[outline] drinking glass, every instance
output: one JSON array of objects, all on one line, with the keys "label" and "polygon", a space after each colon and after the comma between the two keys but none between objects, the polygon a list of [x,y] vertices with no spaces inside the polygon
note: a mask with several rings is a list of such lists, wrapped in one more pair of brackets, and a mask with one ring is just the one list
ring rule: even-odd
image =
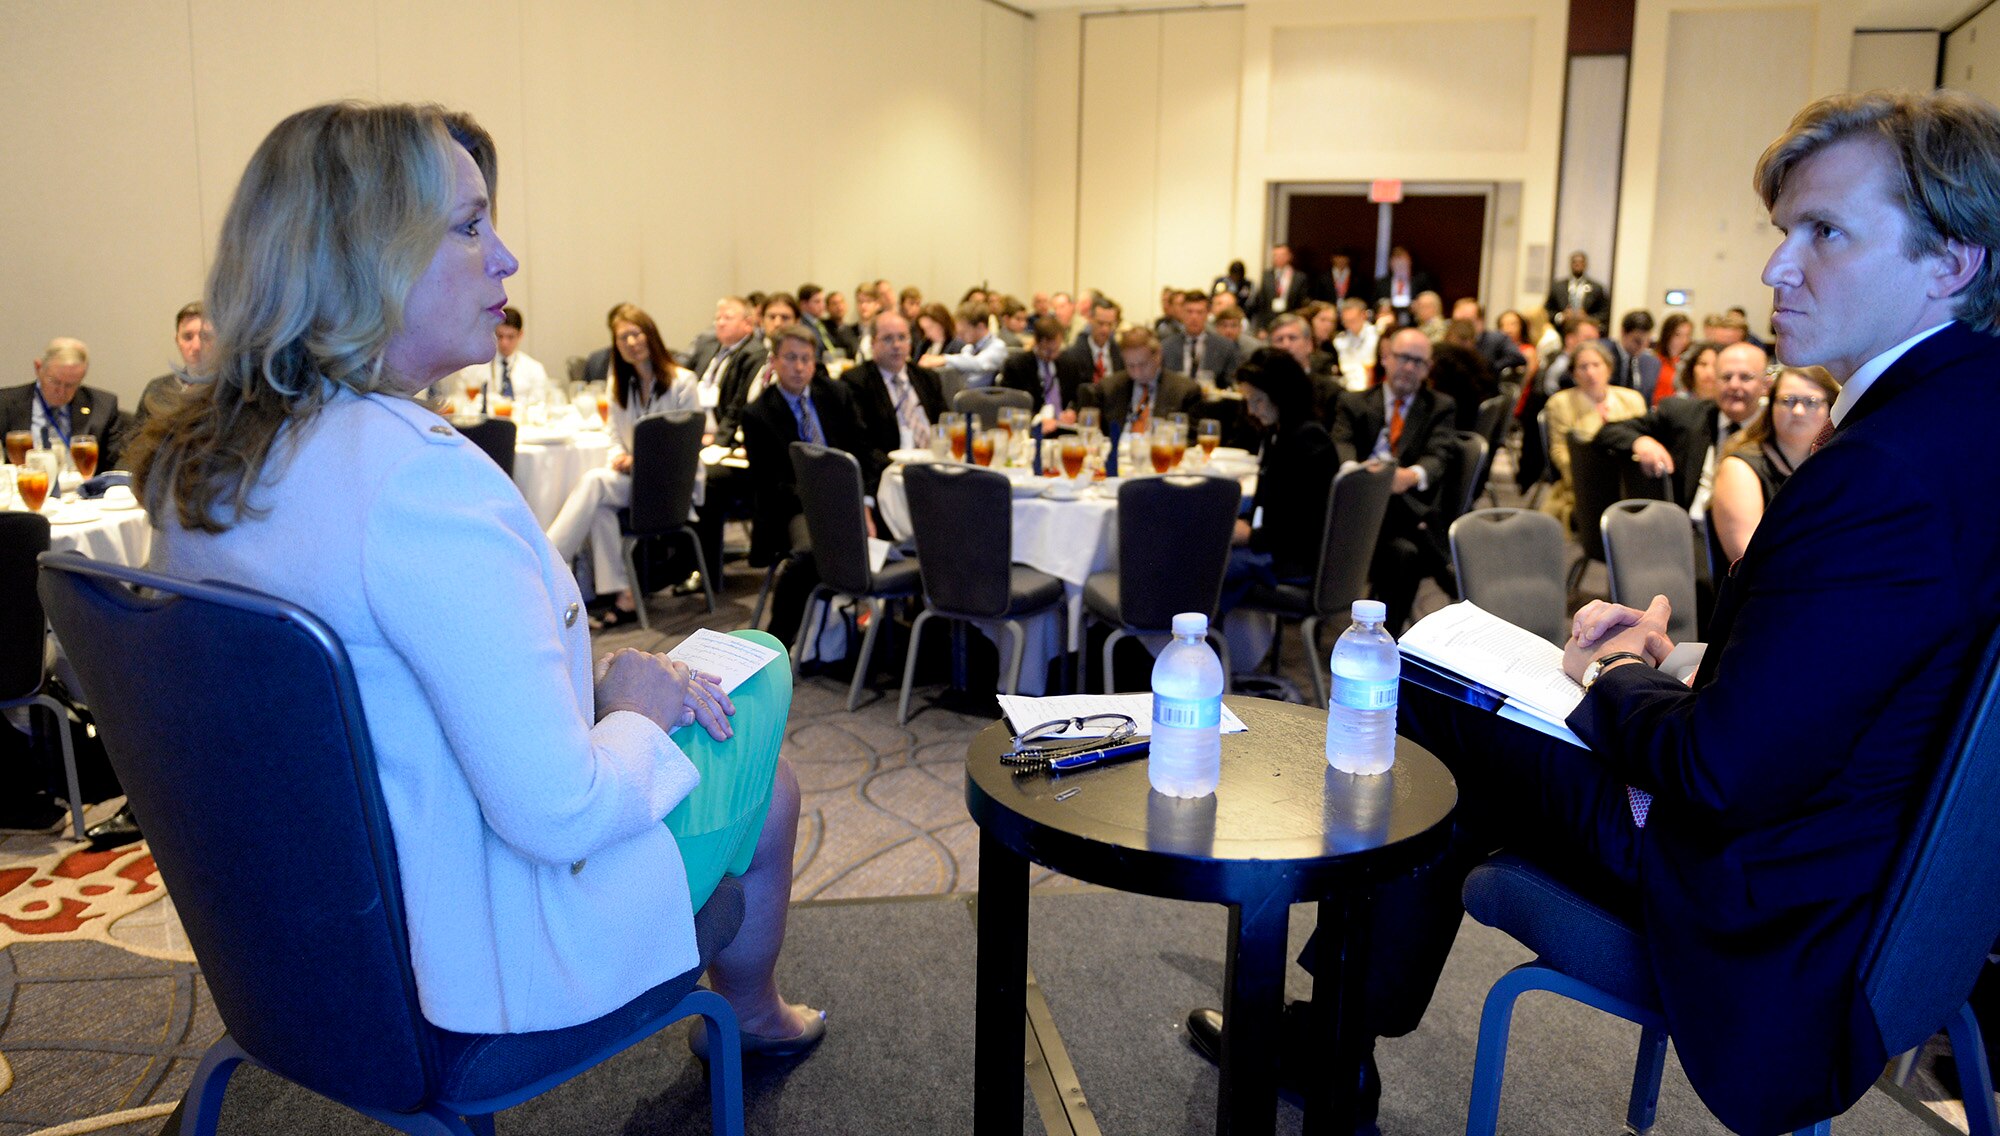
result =
[{"label": "drinking glass", "polygon": [[94,476],[99,461],[99,445],[97,436],[86,433],[77,435],[71,440],[69,448],[70,458],[81,478],[86,480]]},{"label": "drinking glass", "polygon": [[982,466],[989,466],[993,464],[996,440],[1001,436],[997,429],[980,429],[969,423],[967,432],[971,434],[970,447],[973,463]]},{"label": "drinking glass", "polygon": [[[1173,456],[1172,468],[1178,468],[1184,463],[1188,442],[1188,430],[1184,423],[1177,422],[1170,425],[1171,435],[1171,444]],[[1179,418],[1185,416],[1175,415]]]},{"label": "drinking glass", "polygon": [[1178,427],[1186,434],[1191,428],[1190,416],[1186,413],[1182,412],[1172,414],[1169,419],[1172,424]]},{"label": "drinking glass", "polygon": [[1073,482],[1083,474],[1090,448],[1089,438],[1080,433],[1063,436],[1060,440],[1060,457],[1064,473]]},{"label": "drinking glass", "polygon": [[1172,468],[1174,463],[1173,436],[1173,425],[1169,422],[1155,423],[1146,440],[1148,444],[1144,452],[1149,456],[1153,471],[1157,474],[1164,474]]},{"label": "drinking glass", "polygon": [[1080,408],[1078,412],[1077,425],[1087,433],[1099,430],[1101,426],[1101,413],[1100,408],[1092,406]]},{"label": "drinking glass", "polygon": [[463,386],[468,412],[472,411],[478,404],[480,394],[483,388],[483,381],[468,378],[463,381]]},{"label": "drinking glass", "polygon": [[962,462],[966,459],[968,422],[965,414],[957,412],[947,412],[940,416],[940,426],[948,439],[953,460]]},{"label": "drinking glass", "polygon": [[987,463],[1004,466],[1010,463],[1015,434],[1011,408],[1002,408],[991,428],[981,433],[992,435],[991,445],[996,461]]},{"label": "drinking glass", "polygon": [[9,464],[22,465],[25,461],[26,454],[33,448],[33,437],[32,430],[9,430],[5,435],[5,443],[6,457]]},{"label": "drinking glass", "polygon": [[24,463],[16,467],[16,486],[25,507],[30,511],[40,511],[45,501],[51,496],[56,482],[57,460],[52,450],[32,450],[26,454]]},{"label": "drinking glass", "polygon": [[1221,425],[1218,419],[1202,419],[1198,425],[1197,442],[1205,457],[1211,457],[1220,442]]},{"label": "drinking glass", "polygon": [[601,423],[608,425],[609,417],[609,400],[607,394],[599,393],[595,398],[595,408]]},{"label": "drinking glass", "polygon": [[512,418],[515,404],[510,400],[503,398],[494,398],[490,403],[493,416],[504,418]]}]

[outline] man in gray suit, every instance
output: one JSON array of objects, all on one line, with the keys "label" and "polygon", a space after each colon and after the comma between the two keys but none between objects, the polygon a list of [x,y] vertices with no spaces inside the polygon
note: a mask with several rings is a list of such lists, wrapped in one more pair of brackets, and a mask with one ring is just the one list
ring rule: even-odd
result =
[{"label": "man in gray suit", "polygon": [[1182,293],[1179,309],[1179,326],[1161,342],[1163,365],[1168,372],[1187,375],[1199,384],[1206,379],[1218,387],[1227,388],[1233,386],[1233,375],[1240,361],[1236,343],[1206,328],[1211,302],[1206,293],[1191,290]]},{"label": "man in gray suit", "polygon": [[1121,332],[1116,340],[1126,367],[1079,392],[1080,402],[1100,407],[1104,428],[1123,423],[1142,430],[1154,420],[1176,413],[1196,414],[1201,404],[1201,390],[1184,374],[1161,371],[1162,356],[1158,339],[1150,328],[1134,327]]}]

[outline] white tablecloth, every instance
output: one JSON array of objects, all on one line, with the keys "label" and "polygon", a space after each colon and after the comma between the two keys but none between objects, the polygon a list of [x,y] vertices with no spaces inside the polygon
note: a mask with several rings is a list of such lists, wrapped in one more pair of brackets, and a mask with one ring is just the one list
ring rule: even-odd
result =
[{"label": "white tablecloth", "polygon": [[566,440],[539,442],[519,441],[515,448],[514,479],[539,524],[545,528],[552,523],[565,500],[587,471],[607,464],[611,442],[609,434],[596,430],[578,430]]},{"label": "white tablecloth", "polygon": [[51,523],[51,550],[77,552],[92,559],[132,567],[143,566],[148,558],[153,531],[148,516],[143,509],[110,510],[100,507],[98,519],[73,524]]}]

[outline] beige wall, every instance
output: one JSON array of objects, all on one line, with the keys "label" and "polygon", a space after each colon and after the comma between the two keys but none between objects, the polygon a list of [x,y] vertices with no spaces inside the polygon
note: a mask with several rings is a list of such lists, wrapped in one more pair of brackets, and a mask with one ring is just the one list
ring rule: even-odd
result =
[{"label": "beige wall", "polygon": [[843,289],[875,275],[955,297],[976,279],[1016,292],[1029,287],[1030,95],[1036,46],[1032,21],[983,0],[875,0],[867,5],[786,0],[732,6],[692,0],[496,0],[374,0],[338,5],[300,0],[11,0],[0,5],[1,173],[0,386],[27,380],[29,361],[52,335],[78,335],[93,346],[92,382],[129,398],[171,361],[171,313],[200,290],[215,233],[247,155],[276,121],[302,106],[340,96],[434,100],[471,111],[496,134],[502,154],[499,227],[524,262],[509,291],[528,318],[527,350],[552,364],[602,344],[604,310],[627,298],[649,309],[677,344],[707,323],[715,296],[733,290],[792,288],[805,279]]},{"label": "beige wall", "polygon": [[2000,11],[1988,6],[1947,37],[1944,49],[1944,85],[1980,95],[1990,100],[2000,101]]},{"label": "beige wall", "polygon": [[1940,34],[1933,31],[1899,31],[1895,32],[1857,32],[1853,39],[1848,89],[1856,92],[1877,89],[1905,89],[1928,90],[1936,85],[1942,44]]}]

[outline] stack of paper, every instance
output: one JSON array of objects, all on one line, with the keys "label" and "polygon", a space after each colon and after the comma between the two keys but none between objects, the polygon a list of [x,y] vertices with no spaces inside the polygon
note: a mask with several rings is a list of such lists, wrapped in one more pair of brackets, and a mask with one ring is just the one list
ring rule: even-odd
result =
[{"label": "stack of paper", "polygon": [[[1150,736],[1152,697],[1150,692],[1038,697],[1000,695],[996,697],[1016,736],[1038,725],[1057,720],[1085,717],[1097,714],[1125,714],[1137,724],[1137,736]],[[1221,711],[1223,733],[1243,732],[1248,728],[1225,704]],[[1111,727],[1107,726],[1100,729],[1071,729],[1049,737],[1076,738],[1104,737],[1111,733]]]},{"label": "stack of paper", "polygon": [[1440,609],[1408,629],[1399,644],[1402,654],[1470,685],[1471,702],[1482,692],[1492,695],[1497,706],[1487,705],[1502,716],[1580,746],[1584,744],[1564,723],[1581,699],[1584,690],[1562,670],[1563,650],[1539,636],[1480,609],[1468,601]]}]

